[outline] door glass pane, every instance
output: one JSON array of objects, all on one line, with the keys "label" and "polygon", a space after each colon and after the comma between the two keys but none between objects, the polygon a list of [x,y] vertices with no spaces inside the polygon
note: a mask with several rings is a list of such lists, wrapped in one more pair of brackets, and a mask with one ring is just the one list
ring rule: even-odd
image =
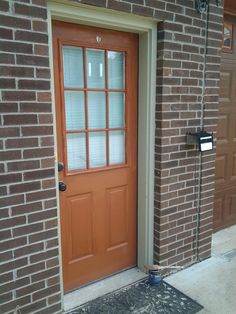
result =
[{"label": "door glass pane", "polygon": [[85,129],[85,109],[84,96],[84,92],[80,91],[65,91],[65,106],[66,126],[66,130],[80,130]]},{"label": "door glass pane", "polygon": [[84,86],[84,80],[83,59],[83,49],[79,47],[65,46],[63,48],[63,57],[64,79],[64,86],[72,88],[72,87],[83,88]]},{"label": "door glass pane", "polygon": [[110,165],[119,164],[125,163],[125,132],[123,131],[110,131],[109,134],[109,151]]},{"label": "door glass pane", "polygon": [[108,51],[108,88],[119,89],[123,89],[124,87],[124,54],[125,53],[121,52]]},{"label": "door glass pane", "polygon": [[124,101],[124,97],[125,97],[124,93],[118,92],[110,92],[109,95],[109,128],[120,128],[124,127],[125,123],[125,118]]},{"label": "door glass pane", "polygon": [[67,155],[68,169],[69,171],[74,170],[82,169],[86,169],[86,141],[85,134],[83,133],[81,134],[67,134]]},{"label": "door glass pane", "polygon": [[104,92],[88,92],[88,125],[89,129],[104,128],[106,127],[106,97]]},{"label": "door glass pane", "polygon": [[87,87],[90,88],[105,88],[105,62],[104,58],[106,53],[102,50],[94,49],[86,49],[87,75]]},{"label": "door glass pane", "polygon": [[92,132],[90,133],[89,134],[89,152],[90,168],[101,167],[106,166],[106,132]]}]

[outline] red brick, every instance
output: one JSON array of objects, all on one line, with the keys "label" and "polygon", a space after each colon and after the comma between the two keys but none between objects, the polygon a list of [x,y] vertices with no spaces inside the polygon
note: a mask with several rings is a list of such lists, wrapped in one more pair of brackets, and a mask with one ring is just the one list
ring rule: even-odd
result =
[{"label": "red brick", "polygon": [[0,112],[5,113],[12,112],[16,112],[18,111],[18,107],[17,103],[3,103],[2,101],[0,108]]},{"label": "red brick", "polygon": [[27,114],[22,115],[20,114],[15,115],[11,114],[12,115],[4,115],[3,117],[4,121],[4,125],[15,125],[33,124],[37,124],[37,115],[29,114],[25,115]]},{"label": "red brick", "polygon": [[27,266],[17,270],[17,276],[18,278],[26,276],[30,274],[32,275],[33,274],[37,272],[39,272],[45,269],[45,262],[40,262],[38,263],[33,265]]},{"label": "red brick", "polygon": [[53,115],[51,114],[42,114],[40,115],[39,116],[39,123],[42,124],[53,124]]},{"label": "red brick", "polygon": [[51,79],[49,78],[51,77],[50,70],[47,68],[39,68],[37,69],[36,70],[36,77],[41,78]]},{"label": "red brick", "polygon": [[[8,252],[4,251],[6,252],[0,253],[0,257],[1,263],[3,263],[7,261],[9,261],[13,259],[13,255],[12,251],[6,251]],[[4,238],[3,240],[5,240]]]},{"label": "red brick", "polygon": [[40,21],[36,20],[32,22],[34,32],[35,31],[44,32],[46,33],[47,31],[47,23],[44,21]]},{"label": "red brick", "polygon": [[40,290],[44,288],[45,288],[45,283],[42,281],[34,284],[33,284],[26,286],[28,287],[21,288],[16,290],[16,296],[17,298],[25,295],[30,294],[35,291]]},{"label": "red brick", "polygon": [[[48,38],[47,34],[45,34],[34,32],[25,31],[21,30],[17,30],[15,33],[15,39],[19,41],[33,42],[40,43],[48,43]],[[1,34],[1,30],[0,32]]]},{"label": "red brick", "polygon": [[41,187],[41,183],[39,182],[32,182],[30,183],[24,183],[12,185],[10,187],[10,193],[14,194],[15,193],[21,193],[31,191],[39,190]]},{"label": "red brick", "polygon": [[59,268],[57,267],[55,268],[53,268],[39,273],[34,275],[32,275],[32,282],[36,282],[44,279],[47,279],[56,275],[58,275],[59,271]]},{"label": "red brick", "polygon": [[96,6],[101,7],[106,7],[106,0],[81,0],[82,3]]},{"label": "red brick", "polygon": [[24,178],[26,181],[29,180],[42,179],[40,178],[54,177],[55,174],[54,169],[48,169],[44,170],[39,170],[28,172],[24,174]]},{"label": "red brick", "polygon": [[7,292],[9,293],[2,294],[1,297],[1,303],[3,304],[7,302],[9,303],[13,298],[13,296],[12,292]]},{"label": "red brick", "polygon": [[7,292],[23,286],[29,284],[29,278],[21,278],[23,279],[19,279],[13,282],[11,282],[1,286],[0,289],[0,293]]},{"label": "red brick", "polygon": [[54,155],[54,149],[52,148],[35,148],[33,149],[24,150],[23,153],[23,158],[27,159],[28,158],[46,157],[49,157]]},{"label": "red brick", "polygon": [[33,293],[33,301],[35,301],[42,298],[56,293],[60,291],[60,285],[54,285],[56,286],[52,286],[43,290]]},{"label": "red brick", "polygon": [[47,180],[43,180],[42,183],[42,187],[43,189],[47,189],[54,188],[56,183],[55,179],[49,179]]},{"label": "red brick", "polygon": [[20,111],[23,112],[51,112],[51,103],[43,103],[38,102],[34,103],[21,103],[20,106]]},{"label": "red brick", "polygon": [[57,234],[58,234],[56,229],[51,229],[53,230],[50,230],[42,232],[37,233],[29,236],[29,243],[32,243],[40,241],[47,239],[49,239],[57,236]]},{"label": "red brick", "polygon": [[35,44],[34,47],[34,53],[35,55],[44,56],[48,56],[49,54],[49,50],[47,45]]},{"label": "red brick", "polygon": [[[52,296],[48,298],[48,303],[51,304],[57,303],[61,301],[61,295],[59,292],[59,294]],[[58,283],[59,284],[60,282],[59,281],[54,283],[54,282],[51,284],[50,285],[50,280],[48,284],[49,286],[52,285],[54,285]],[[59,280],[59,277],[54,277],[58,280]]]},{"label": "red brick", "polygon": [[7,192],[7,188],[4,186],[5,187],[1,186],[0,189],[0,194],[1,196],[9,194]]},{"label": "red brick", "polygon": [[47,92],[37,92],[37,100],[40,102],[50,102],[51,100],[51,93]]},{"label": "red brick", "polygon": [[[17,55],[16,61],[17,59],[17,64],[23,65],[27,65],[44,66],[49,66],[49,59],[45,57],[38,56],[22,55]],[[25,45],[27,45],[26,43]],[[20,50],[19,52],[21,52]]]},{"label": "red brick", "polygon": [[2,15],[0,15],[1,25],[1,26],[5,26],[13,28],[22,29],[31,29],[31,24],[30,20],[29,20],[25,18],[20,18],[12,16]]},{"label": "red brick", "polygon": [[0,231],[0,237],[1,241],[2,241],[6,239],[11,238],[11,234],[10,230],[3,230],[5,231]]},{"label": "red brick", "polygon": [[34,75],[34,69],[29,67],[11,66],[0,66],[0,70],[1,76],[18,77],[33,77]]},{"label": "red brick", "polygon": [[11,29],[1,28],[0,29],[0,38],[3,39],[13,39],[13,33]]},{"label": "red brick", "polygon": [[36,169],[40,167],[40,163],[39,160],[29,160],[27,161],[10,162],[7,164],[8,170],[9,171],[21,171],[25,170]]},{"label": "red brick", "polygon": [[40,310],[39,313],[42,313],[42,310],[39,309],[41,309],[45,307],[46,307],[46,299],[42,299],[44,300],[41,300],[37,302],[29,302],[30,304],[26,306],[22,307],[21,308],[22,313],[26,313],[29,314],[33,312],[36,313],[35,311],[38,310]]},{"label": "red brick", "polygon": [[32,44],[25,43],[21,43],[12,41],[4,41],[2,42],[1,43],[1,48],[2,52],[6,51],[6,52],[23,53],[28,54],[32,54],[33,50],[32,48]]},{"label": "red brick", "polygon": [[38,145],[38,138],[21,138],[17,139],[7,139],[5,142],[5,147],[8,148],[18,148],[33,147],[37,147]]},{"label": "red brick", "polygon": [[8,197],[0,198],[0,208],[3,207],[9,206],[12,205],[20,204],[24,202],[24,195],[15,195],[17,196],[12,196]]},{"label": "red brick", "polygon": [[19,150],[16,150],[12,151],[7,151],[1,152],[0,150],[0,160],[13,160],[20,159],[21,157],[21,151]]},{"label": "red brick", "polygon": [[11,90],[13,91],[2,91],[2,96],[3,100],[14,101],[16,101],[35,100],[36,98],[35,92],[31,91],[17,91]]},{"label": "red brick", "polygon": [[35,126],[31,127],[22,127],[22,132],[23,136],[28,136],[45,135],[52,135],[53,133],[53,127],[51,126]]},{"label": "red brick", "polygon": [[5,53],[0,53],[0,64],[13,64],[15,63],[15,59],[13,54]]},{"label": "red brick", "polygon": [[48,219],[57,217],[57,210],[55,209],[51,209],[53,210],[45,210],[38,213],[35,213],[28,216],[28,219],[29,223],[40,221],[43,221]]},{"label": "red brick", "polygon": [[7,184],[11,183],[18,182],[22,181],[22,175],[20,174],[7,174],[3,175],[0,175],[0,180],[1,184]]},{"label": "red brick", "polygon": [[28,224],[23,226],[17,227],[13,226],[13,235],[14,237],[18,237],[24,235],[26,235],[40,231],[44,230],[43,229],[43,223],[38,223],[34,224]]},{"label": "red brick", "polygon": [[52,136],[48,137],[42,137],[40,138],[40,142],[41,146],[53,146],[54,144],[54,137]]},{"label": "red brick", "polygon": [[118,2],[113,0],[109,0],[108,2],[108,6],[106,6],[110,9],[126,12],[130,13],[131,11],[131,4],[123,2]]},{"label": "red brick", "polygon": [[50,83],[49,81],[39,80],[19,80],[18,83],[18,85],[20,89],[35,90],[49,90],[50,88]]},{"label": "red brick", "polygon": [[9,5],[8,1],[2,0],[1,0],[0,5],[0,11],[9,11]]},{"label": "red brick", "polygon": [[43,243],[36,243],[38,244],[29,245],[25,245],[24,247],[14,250],[14,258],[16,258],[21,257],[25,255],[28,256],[34,253],[39,253],[37,252],[43,251],[44,247]]},{"label": "red brick", "polygon": [[10,240],[4,241],[6,242],[1,242],[0,245],[0,250],[5,251],[3,250],[8,250],[13,249],[20,246],[26,245],[27,241],[27,238],[25,237],[21,237],[23,238],[18,238]]},{"label": "red brick", "polygon": [[15,3],[15,12],[22,15],[32,17],[38,17],[44,19],[46,19],[47,15],[47,10],[44,8],[40,8],[35,6],[29,5],[31,6],[18,3]]},{"label": "red brick", "polygon": [[48,159],[43,159],[41,162],[41,167],[43,168],[47,168],[54,167],[55,163],[55,159],[53,158],[46,158]]}]

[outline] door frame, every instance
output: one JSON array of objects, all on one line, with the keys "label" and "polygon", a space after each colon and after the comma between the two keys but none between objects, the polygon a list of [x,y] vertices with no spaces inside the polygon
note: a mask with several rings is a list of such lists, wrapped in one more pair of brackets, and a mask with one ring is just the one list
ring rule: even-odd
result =
[{"label": "door frame", "polygon": [[[142,271],[145,264],[153,264],[154,240],[154,166],[155,130],[156,79],[156,64],[157,42],[157,20],[153,19],[136,16],[135,15],[81,4],[62,0],[53,0],[48,2],[48,23],[49,45],[49,51],[51,78],[52,108],[54,122],[55,156],[55,169],[57,169],[56,121],[55,116],[56,112],[55,108],[53,66],[52,41],[52,27],[51,23],[52,19],[73,23],[136,33],[139,34],[139,63],[138,67],[139,71],[138,102],[138,197],[137,201],[138,205],[137,248],[137,265]],[[62,273],[61,244],[61,237],[59,237],[59,247],[61,275],[61,284],[63,288]],[[57,203],[59,224],[58,225],[58,231],[60,236],[60,217],[59,194],[57,190]],[[56,182],[58,185],[58,174],[56,170]]]}]

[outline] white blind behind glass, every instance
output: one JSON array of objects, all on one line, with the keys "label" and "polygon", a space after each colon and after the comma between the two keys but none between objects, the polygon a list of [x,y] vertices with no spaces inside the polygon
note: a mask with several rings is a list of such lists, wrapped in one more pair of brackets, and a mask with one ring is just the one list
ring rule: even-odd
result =
[{"label": "white blind behind glass", "polygon": [[109,134],[109,151],[110,165],[120,164],[125,163],[125,132],[123,131],[110,131]]},{"label": "white blind behind glass", "polygon": [[108,88],[119,89],[123,89],[125,84],[124,79],[124,68],[125,64],[124,59],[124,54],[125,53],[121,52],[108,51]]},{"label": "white blind behind glass", "polygon": [[88,123],[89,129],[104,128],[106,127],[106,99],[105,92],[88,92]]},{"label": "white blind behind glass", "polygon": [[80,91],[65,91],[65,106],[66,126],[66,130],[81,130],[85,129],[85,107],[84,92]]},{"label": "white blind behind glass", "polygon": [[86,66],[87,70],[87,82],[88,88],[105,88],[105,53],[103,50],[93,49],[86,49],[86,58],[87,62]]},{"label": "white blind behind glass", "polygon": [[125,94],[121,92],[110,92],[108,97],[109,101],[109,128],[120,128],[124,127],[125,123],[125,117],[124,100]]},{"label": "white blind behind glass", "polygon": [[64,46],[63,49],[63,56],[64,78],[64,86],[72,88],[72,87],[83,88],[84,86],[83,54],[83,49],[78,47],[68,46]]},{"label": "white blind behind glass", "polygon": [[82,134],[67,134],[67,154],[68,170],[70,171],[74,170],[85,169],[86,167],[86,142],[85,135],[84,133]]},{"label": "white blind behind glass", "polygon": [[101,167],[106,166],[106,132],[90,132],[89,135],[89,152],[90,168]]}]

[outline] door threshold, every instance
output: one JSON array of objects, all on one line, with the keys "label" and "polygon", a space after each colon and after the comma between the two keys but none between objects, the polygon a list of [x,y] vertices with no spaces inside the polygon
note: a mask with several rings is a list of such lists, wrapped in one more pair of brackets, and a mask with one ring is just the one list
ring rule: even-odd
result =
[{"label": "door threshold", "polygon": [[111,276],[86,286],[78,289],[65,295],[64,296],[64,311],[67,312],[72,310],[81,305],[97,298],[106,294],[114,291],[133,283],[147,276],[146,274],[136,267],[131,269],[130,269]]}]

